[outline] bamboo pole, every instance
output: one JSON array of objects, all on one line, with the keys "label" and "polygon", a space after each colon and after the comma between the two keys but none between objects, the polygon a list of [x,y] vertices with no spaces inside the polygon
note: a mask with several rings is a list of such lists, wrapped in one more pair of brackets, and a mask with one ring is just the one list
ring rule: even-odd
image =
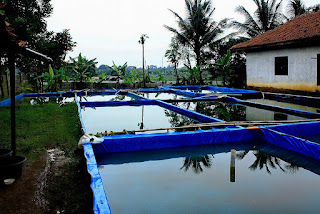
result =
[{"label": "bamboo pole", "polygon": [[107,135],[128,134],[133,134],[141,132],[154,131],[159,131],[164,130],[168,131],[174,129],[185,129],[192,128],[213,127],[234,126],[248,126],[269,125],[275,125],[292,123],[309,122],[313,122],[320,121],[320,119],[310,119],[308,120],[296,120],[268,121],[243,121],[223,122],[203,123],[189,125],[185,126],[175,127],[160,128],[150,129],[132,130],[132,131],[127,130],[120,132],[110,132],[110,134],[104,134]]}]

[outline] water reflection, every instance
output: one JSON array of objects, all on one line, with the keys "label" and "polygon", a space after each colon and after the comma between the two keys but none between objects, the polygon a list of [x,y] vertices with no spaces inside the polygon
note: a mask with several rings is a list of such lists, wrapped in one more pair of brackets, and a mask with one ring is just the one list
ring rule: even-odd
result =
[{"label": "water reflection", "polygon": [[[248,143],[236,142],[216,145],[133,152],[111,153],[103,157],[97,158],[98,164],[106,164],[104,168],[99,168],[112,212],[119,213],[212,213],[212,210],[220,210],[224,211],[232,208],[231,213],[258,213],[262,210],[266,213],[319,213],[317,196],[319,191],[319,176],[302,168],[314,171],[319,170],[319,161],[311,161],[294,153],[259,143]],[[237,174],[237,182],[233,183],[233,174],[229,175],[230,155],[233,148],[237,150],[236,154],[241,160],[236,159]],[[271,180],[265,166],[266,162],[272,174]],[[258,166],[255,171],[247,168],[254,164]],[[293,174],[285,173],[291,169],[297,173]],[[270,166],[269,159],[274,163],[275,169]],[[259,171],[261,162],[263,166]],[[277,164],[281,166],[281,170]]]},{"label": "water reflection", "polygon": [[212,101],[208,102],[197,102],[173,103],[173,104],[189,110],[192,110],[205,115],[223,120],[228,122],[233,121],[241,121],[246,120],[246,108],[245,106],[237,105],[232,105],[221,102],[215,101]]},{"label": "water reflection", "polygon": [[184,169],[185,172],[189,170],[190,168],[192,169],[194,173],[199,174],[202,172],[203,172],[203,167],[208,168],[210,168],[212,165],[212,160],[214,157],[213,155],[209,154],[208,155],[198,156],[185,157],[183,165],[179,170]]},{"label": "water reflection", "polygon": [[[266,170],[268,174],[272,174],[270,168],[275,169],[279,168],[282,171],[286,173],[292,173],[292,174],[297,172],[299,168],[298,166],[292,163],[288,163],[284,161],[283,160],[284,166],[281,165],[281,160],[277,157],[273,156],[266,152],[259,150],[253,150],[252,152],[254,155],[256,159],[255,160],[249,167],[250,170],[254,171],[258,169],[261,170],[265,169]],[[237,159],[241,160],[251,151],[249,150],[244,150],[246,151],[241,151],[237,153]]]},{"label": "water reflection", "polygon": [[75,102],[75,98],[73,97],[50,97],[52,98],[46,97],[42,97],[44,98],[33,98],[29,100],[29,103],[32,105],[41,105],[49,103],[56,103],[60,105],[63,105],[67,103],[74,102]]},{"label": "water reflection", "polygon": [[[171,125],[171,127],[178,127],[185,126],[197,123],[197,122],[187,117],[172,111],[168,110],[164,110],[165,116],[170,118],[168,120]],[[185,129],[175,129],[175,132],[190,131],[192,131],[196,129],[197,128],[187,128]]]}]

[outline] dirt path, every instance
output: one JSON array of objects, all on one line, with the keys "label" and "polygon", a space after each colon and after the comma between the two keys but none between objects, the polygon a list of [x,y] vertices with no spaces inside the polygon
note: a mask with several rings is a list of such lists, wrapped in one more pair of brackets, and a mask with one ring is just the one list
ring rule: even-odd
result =
[{"label": "dirt path", "polygon": [[43,214],[48,213],[43,209],[37,206],[34,199],[35,192],[37,188],[37,181],[41,173],[46,165],[46,155],[44,155],[36,161],[27,160],[23,165],[22,176],[15,181],[12,185],[4,186],[0,186],[0,207],[1,213],[12,214],[25,214],[29,213],[38,214]]},{"label": "dirt path", "polygon": [[29,160],[26,161],[23,166],[22,176],[16,180],[13,184],[8,186],[4,185],[0,187],[0,207],[1,213],[12,214],[24,214],[29,213],[38,214],[56,213],[56,211],[49,211],[49,203],[46,198],[46,189],[51,176],[59,176],[59,172],[70,159],[64,156],[64,152],[58,149],[49,149],[47,153],[38,159],[33,161]]}]

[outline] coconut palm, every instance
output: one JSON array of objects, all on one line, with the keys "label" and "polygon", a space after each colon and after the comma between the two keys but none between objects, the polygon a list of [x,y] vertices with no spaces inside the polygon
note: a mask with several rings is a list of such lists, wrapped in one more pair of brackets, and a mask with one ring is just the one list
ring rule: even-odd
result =
[{"label": "coconut palm", "polygon": [[253,16],[242,6],[238,6],[235,11],[241,14],[245,17],[245,22],[241,23],[237,21],[232,21],[232,26],[238,29],[238,33],[244,33],[251,38],[264,33],[269,30],[273,29],[284,23],[286,18],[281,12],[281,7],[283,0],[278,1],[276,0],[253,0],[257,7],[256,11],[254,12]]},{"label": "coconut palm", "polygon": [[[217,37],[223,31],[222,28],[226,25],[227,19],[225,19],[217,23],[218,22],[213,21],[211,17],[215,9],[213,8],[210,0],[185,0],[186,7],[187,13],[187,17],[184,19],[174,11],[170,10],[178,19],[177,24],[178,22],[179,30],[165,25],[165,28],[174,33],[180,43],[185,46],[190,48],[194,52],[196,60],[196,67],[200,68],[202,61],[202,54],[205,48],[207,48]],[[203,84],[202,73],[200,70],[200,83]]]},{"label": "coconut palm", "polygon": [[185,159],[183,165],[180,169],[183,169],[184,167],[184,171],[189,171],[187,170],[191,167],[196,174],[201,174],[199,173],[203,172],[203,169],[201,165],[202,165],[207,168],[210,168],[212,165],[212,160],[214,157],[213,155],[207,154],[209,155],[197,156],[185,157]]},{"label": "coconut palm", "polygon": [[144,44],[147,38],[149,38],[146,34],[142,34],[140,37],[139,41],[137,42],[142,45],[142,64],[143,68],[142,66],[143,72],[143,83],[144,87],[146,87],[145,82],[145,69],[144,64],[145,66],[144,55]]},{"label": "coconut palm", "polygon": [[294,18],[303,14],[309,13],[316,12],[320,10],[320,4],[317,4],[310,7],[306,7],[303,1],[299,0],[290,0],[289,4],[288,5],[287,11],[288,15],[288,20]]},{"label": "coconut palm", "polygon": [[290,2],[289,2],[287,11],[289,18],[293,18],[306,13],[307,11],[307,9],[303,2],[304,1],[298,0],[290,0]]}]

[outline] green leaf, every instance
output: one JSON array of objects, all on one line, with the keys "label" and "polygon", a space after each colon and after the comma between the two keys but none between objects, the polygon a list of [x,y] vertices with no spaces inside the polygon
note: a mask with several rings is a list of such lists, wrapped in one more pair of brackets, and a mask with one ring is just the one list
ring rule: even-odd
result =
[{"label": "green leaf", "polygon": [[49,64],[49,70],[50,78],[52,78],[53,80],[54,76],[54,72],[52,66],[51,68],[51,64]]}]

